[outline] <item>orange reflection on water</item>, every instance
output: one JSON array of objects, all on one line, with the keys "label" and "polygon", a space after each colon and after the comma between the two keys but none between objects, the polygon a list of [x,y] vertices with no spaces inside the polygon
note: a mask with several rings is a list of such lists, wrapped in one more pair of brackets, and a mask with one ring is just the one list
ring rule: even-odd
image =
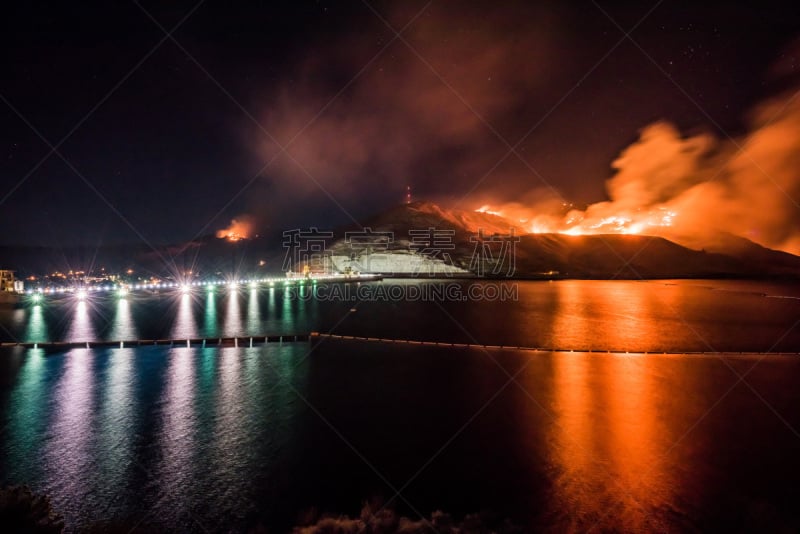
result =
[{"label": "orange reflection on water", "polygon": [[591,333],[595,325],[592,324],[592,311],[587,304],[588,300],[583,293],[586,287],[571,281],[556,284],[557,306],[553,321],[553,338],[558,340],[558,344],[565,348],[573,349],[580,348],[591,348],[593,337]]},{"label": "orange reflection on water", "polygon": [[660,329],[660,321],[652,319],[664,316],[662,305],[649,286],[623,281],[599,281],[589,284],[579,281],[564,281],[557,284],[557,307],[554,314],[552,338],[556,340],[557,348],[575,350],[646,350],[655,346],[666,346],[664,336]]},{"label": "orange reflection on water", "polygon": [[619,356],[610,357],[607,375],[608,398],[610,467],[619,487],[616,497],[622,501],[623,523],[639,530],[651,526],[648,510],[673,501],[672,492],[671,473],[665,467],[662,460],[668,449],[664,440],[669,433],[659,417],[657,401],[652,391],[657,388],[653,383],[654,376],[649,372],[647,356]]},{"label": "orange reflection on water", "polygon": [[548,508],[557,516],[551,519],[552,524],[570,525],[574,528],[590,528],[591,519],[602,512],[602,502],[608,500],[601,463],[598,458],[599,437],[597,433],[596,421],[599,415],[593,411],[598,404],[590,373],[590,359],[584,353],[558,353],[552,355],[554,371],[554,419],[552,447],[553,462],[557,470],[554,480],[553,494],[556,502]]},{"label": "orange reflection on water", "polygon": [[604,317],[613,318],[613,325],[603,328],[603,336],[608,349],[625,350],[644,350],[648,347],[658,344],[659,330],[659,324],[651,319],[657,315],[656,309],[659,305],[652,292],[644,283],[638,284],[625,281],[603,282],[599,290],[603,292],[603,297],[604,306],[601,312]]},{"label": "orange reflection on water", "polygon": [[555,524],[570,525],[570,530],[581,531],[596,528],[600,531],[622,528],[627,531],[661,530],[663,526],[656,512],[672,501],[672,478],[662,461],[669,445],[666,440],[667,433],[660,421],[647,356],[597,355],[582,353],[558,353],[552,355],[554,372],[554,415],[552,457],[557,473],[554,479],[553,502],[550,507],[558,517],[553,518]]}]

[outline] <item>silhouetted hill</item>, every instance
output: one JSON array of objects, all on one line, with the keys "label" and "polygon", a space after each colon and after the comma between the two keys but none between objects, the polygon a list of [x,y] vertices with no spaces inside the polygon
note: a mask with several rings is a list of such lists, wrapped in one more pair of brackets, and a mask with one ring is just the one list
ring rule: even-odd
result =
[{"label": "silhouetted hill", "polygon": [[[367,220],[363,225],[377,232],[393,231],[395,239],[390,248],[407,249],[410,239],[409,231],[432,228],[452,231],[454,250],[450,252],[455,264],[468,269],[476,246],[474,239],[481,230],[485,239],[514,232],[520,237],[515,253],[517,277],[557,276],[583,278],[634,278],[738,277],[800,276],[800,257],[763,247],[743,238],[729,235],[717,237],[706,250],[689,248],[658,236],[612,234],[577,236],[558,234],[520,234],[519,226],[500,216],[472,211],[445,209],[429,202],[415,202],[394,207]],[[342,239],[333,246],[334,250],[345,251],[347,244]]]},{"label": "silhouetted hill", "polygon": [[[661,237],[619,234],[576,236],[557,234],[519,234],[520,229],[505,218],[485,213],[443,208],[430,202],[417,202],[397,206],[366,219],[361,227],[353,225],[334,231],[335,238],[328,248],[338,254],[349,253],[344,237],[345,232],[369,228],[375,232],[392,232],[394,238],[387,245],[388,250],[408,250],[412,240],[411,230],[444,230],[450,232],[446,240],[452,243],[454,249],[446,251],[457,266],[469,269],[479,233],[486,239],[515,232],[519,237],[515,252],[517,277],[630,278],[739,277],[800,277],[800,257],[766,248],[740,237],[721,234],[706,243],[697,239],[692,241],[693,249]],[[181,276],[189,270],[204,275],[237,273],[241,276],[281,273],[286,250],[282,247],[282,236],[278,235],[231,242],[210,236],[179,244],[152,248],[144,244],[62,248],[28,247],[0,247],[0,268],[12,268],[23,274],[73,270],[105,269],[118,273],[132,268],[138,275]]]}]

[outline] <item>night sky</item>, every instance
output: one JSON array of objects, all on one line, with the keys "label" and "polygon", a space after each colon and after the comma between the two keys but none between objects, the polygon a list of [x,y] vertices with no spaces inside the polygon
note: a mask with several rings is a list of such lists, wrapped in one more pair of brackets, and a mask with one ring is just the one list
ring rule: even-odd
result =
[{"label": "night sky", "polygon": [[[170,243],[210,234],[246,213],[263,232],[313,225],[332,228],[400,203],[409,184],[415,197],[471,209],[486,201],[508,202],[550,193],[580,204],[603,201],[613,159],[650,123],[664,118],[688,134],[707,130],[722,138],[743,133],[751,107],[797,81],[800,21],[791,3],[754,2],[699,7],[697,2],[570,3],[420,2],[253,2],[246,6],[210,0],[197,2],[112,2],[95,4],[19,2],[4,11],[0,27],[3,53],[0,74],[0,244],[92,244],[130,242]],[[501,158],[527,134],[511,156]]]}]

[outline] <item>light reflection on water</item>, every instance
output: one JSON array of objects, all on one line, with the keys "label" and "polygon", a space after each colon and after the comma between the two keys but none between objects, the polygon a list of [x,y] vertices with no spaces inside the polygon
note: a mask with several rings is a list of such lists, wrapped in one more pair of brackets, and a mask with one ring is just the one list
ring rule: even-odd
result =
[{"label": "light reflection on water", "polygon": [[618,347],[622,350],[636,350],[641,345],[649,348],[645,350],[660,350],[663,346],[660,322],[652,320],[661,312],[663,306],[659,301],[660,292],[647,291],[646,287],[632,283],[625,285],[613,282],[600,281],[591,287],[581,284],[556,284],[555,307],[552,320],[553,326],[550,332],[552,346],[570,349],[601,350]]},{"label": "light reflection on water", "polygon": [[226,303],[223,331],[226,336],[238,336],[243,334],[243,321],[240,310],[240,294],[238,289],[231,289],[225,297]]},{"label": "light reflection on water", "polygon": [[82,503],[89,501],[91,497],[91,479],[85,475],[94,472],[95,459],[91,453],[94,423],[96,416],[93,404],[95,393],[95,376],[92,368],[96,354],[89,349],[77,349],[70,352],[65,362],[64,369],[54,387],[54,405],[57,409],[48,414],[51,419],[48,430],[52,437],[36,448],[43,456],[50,491],[59,495],[67,495],[71,498],[65,504],[68,508],[67,513],[80,509]]},{"label": "light reflection on water", "polygon": [[[151,528],[192,531],[199,519],[209,531],[250,528],[255,517],[281,532],[305,508],[318,506],[344,512],[387,487],[327,425],[332,425],[380,471],[406,481],[468,421],[458,438],[424,472],[424,483],[409,487],[403,495],[422,510],[446,509],[456,514],[473,513],[478,505],[498,509],[519,522],[559,531],[581,530],[669,531],[705,525],[723,518],[753,526],[764,499],[774,508],[770,524],[791,524],[791,505],[777,497],[799,467],[797,439],[744,387],[732,390],[723,404],[714,404],[737,379],[718,358],[499,352],[499,364],[512,370],[530,361],[517,387],[508,387],[475,419],[474,414],[509,377],[481,352],[341,342],[321,345],[307,358],[307,344],[270,345],[254,348],[190,348],[80,349],[47,357],[40,349],[25,352],[5,406],[0,478],[5,483],[26,483],[49,494],[72,526],[115,517],[135,523],[146,517]],[[794,385],[800,366],[794,359],[779,358],[762,361],[749,377],[793,426],[800,423],[795,407],[800,397]],[[305,408],[294,391],[300,392],[327,421]],[[383,450],[400,450],[406,470],[397,472],[398,457]],[[740,373],[755,360],[731,359]],[[769,456],[752,453],[768,445]],[[757,503],[738,508],[736,502]],[[330,494],[316,488],[336,488]],[[690,439],[678,440],[691,429]]]},{"label": "light reflection on water", "polygon": [[42,305],[36,304],[31,309],[29,318],[25,335],[25,340],[33,342],[44,342],[49,340],[47,324],[45,320]]},{"label": "light reflection on water", "polygon": [[[553,530],[660,531],[708,528],[721,520],[731,527],[792,526],[800,521],[784,488],[794,486],[800,467],[800,442],[746,386],[738,385],[729,365],[742,373],[754,366],[755,358],[557,353],[499,352],[493,355],[510,371],[531,363],[519,377],[521,388],[512,383],[473,419],[477,411],[509,378],[483,351],[349,342],[326,342],[314,348],[304,343],[272,344],[251,348],[150,347],[82,350],[51,354],[32,349],[1,361],[0,408],[3,419],[0,482],[26,483],[53,496],[55,506],[75,525],[110,517],[149,521],[154,529],[196,530],[195,516],[211,531],[252,528],[251,515],[283,532],[305,508],[354,513],[364,498],[387,494],[386,484],[294,393],[298,391],[379,471],[401,486],[468,421],[463,431],[403,494],[423,512],[442,508],[457,515],[495,508],[523,523]],[[699,288],[635,283],[522,284],[519,303],[456,305],[448,309],[477,339],[544,340],[558,346],[651,349],[700,345],[693,330],[737,348],[782,333],[800,317],[797,301]],[[177,296],[149,309],[135,300],[106,303],[112,334],[152,332],[145,321],[152,316],[176,337],[293,331],[332,324],[343,316],[319,301],[286,299],[284,290],[242,291],[235,294]],[[341,333],[404,333],[409,337],[437,339],[462,334],[432,303],[366,303],[343,320]],[[749,372],[748,379],[793,428],[800,427],[799,359],[767,357]],[[89,303],[26,309],[24,331],[35,337],[64,321],[64,330],[80,339],[103,330],[96,321],[105,304]],[[785,342],[797,348],[798,337],[790,333]],[[677,307],[684,317],[669,315]]]},{"label": "light reflection on water", "polygon": [[194,317],[194,304],[192,295],[188,294],[182,294],[179,298],[175,319],[170,335],[170,339],[191,339],[197,337],[197,329]]},{"label": "light reflection on water", "polygon": [[170,503],[186,501],[192,493],[192,479],[195,473],[194,464],[194,457],[197,447],[195,440],[197,423],[195,413],[195,375],[196,355],[189,350],[175,349],[168,354],[167,375],[162,398],[164,404],[159,423],[159,464],[155,469],[156,475],[161,482],[158,494],[159,500],[167,498],[167,507]]},{"label": "light reflection on water", "polygon": [[[292,334],[334,330],[340,334],[460,343],[469,342],[578,350],[666,351],[671,352],[722,350],[743,351],[800,350],[800,331],[790,328],[800,315],[800,299],[766,298],[765,293],[791,293],[790,288],[765,285],[762,293],[752,284],[740,291],[741,283],[716,281],[712,284],[733,289],[721,291],[687,282],[562,281],[557,283],[509,282],[518,286],[518,300],[506,302],[487,300],[430,302],[422,300],[394,301],[326,301],[310,297],[312,288],[221,288],[216,292],[168,293],[154,296],[134,295],[121,299],[94,296],[86,302],[76,302],[67,297],[12,311],[0,311],[0,338],[7,341],[71,341],[205,338]],[[386,282],[393,287],[422,284],[414,280]],[[473,282],[424,282],[424,284],[460,283],[463,287]]]},{"label": "light reflection on water", "polygon": [[246,332],[252,332],[257,331],[261,323],[261,318],[259,294],[257,289],[251,289],[248,296],[247,315],[247,325]]},{"label": "light reflection on water", "polygon": [[674,492],[676,472],[665,458],[671,447],[670,439],[677,439],[676,429],[666,427],[658,412],[664,396],[643,356],[601,356],[582,353],[563,353],[554,358],[553,457],[559,473],[555,479],[551,510],[569,512],[559,517],[558,522],[568,524],[571,530],[584,531],[594,527],[601,531],[619,528],[622,524],[627,531],[664,531],[666,527],[661,516],[652,513],[660,508],[671,507],[678,513]]},{"label": "light reflection on water", "polygon": [[136,427],[137,423],[134,391],[136,387],[136,352],[132,349],[116,349],[111,354],[99,356],[106,362],[105,376],[94,376],[99,382],[101,400],[98,405],[96,417],[98,418],[95,457],[97,468],[97,491],[103,494],[104,503],[114,499],[120,499],[124,492],[132,470],[138,469],[134,452],[134,433],[130,430]]},{"label": "light reflection on water", "polygon": [[300,382],[287,389],[285,380],[294,381],[295,356],[305,352],[304,345],[294,344],[247,349],[185,348],[154,347],[115,349],[74,349],[64,354],[46,355],[42,349],[30,349],[21,354],[20,366],[2,412],[3,423],[0,445],[0,484],[23,483],[51,496],[58,511],[66,516],[70,528],[96,521],[115,519],[131,526],[154,512],[148,523],[190,531],[196,515],[212,512],[205,525],[226,525],[249,502],[243,497],[254,476],[263,478],[278,468],[281,454],[287,454],[288,424],[295,408],[292,390],[303,387]]},{"label": "light reflection on water", "polygon": [[72,312],[72,317],[67,338],[71,341],[91,341],[97,338],[94,326],[91,320],[90,313],[90,304],[82,300],[74,304]]},{"label": "light reflection on water", "polygon": [[560,312],[554,315],[554,331],[559,332],[559,338],[563,343],[563,347],[573,347],[585,340],[592,340],[594,310],[591,309],[591,303],[580,298],[580,288],[573,285],[559,286],[559,290],[556,294],[556,305]]},{"label": "light reflection on water", "polygon": [[45,401],[51,394],[52,379],[44,369],[48,362],[42,349],[29,349],[25,355],[23,363],[16,380],[15,387],[11,393],[9,403],[13,408],[8,417],[8,446],[6,453],[11,477],[18,480],[25,480],[29,478],[40,479],[42,466],[30,452],[39,450],[42,438],[47,426],[48,407]]},{"label": "light reflection on water", "polygon": [[138,336],[131,312],[131,306],[130,301],[126,298],[121,298],[117,301],[112,329],[110,336],[112,340],[133,340],[138,338]]},{"label": "light reflection on water", "polygon": [[[242,360],[246,353],[234,348],[222,348],[217,355],[218,390],[214,416],[215,422],[213,438],[210,447],[208,460],[214,473],[214,478],[224,487],[234,486],[249,478],[246,449],[249,445],[249,432],[245,430],[248,420],[248,412],[255,407],[247,405],[244,398],[246,390],[243,383],[243,371]],[[226,495],[226,502],[222,505],[227,508],[236,506],[237,502]]]},{"label": "light reflection on water", "polygon": [[208,291],[205,300],[205,306],[203,326],[203,335],[206,337],[213,337],[217,332],[216,294],[212,291]]}]

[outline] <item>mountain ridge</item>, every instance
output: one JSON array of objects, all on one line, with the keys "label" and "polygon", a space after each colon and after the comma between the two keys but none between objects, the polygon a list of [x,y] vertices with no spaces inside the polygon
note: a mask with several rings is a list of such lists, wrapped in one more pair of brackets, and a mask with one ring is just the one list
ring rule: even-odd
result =
[{"label": "mountain ridge", "polygon": [[[488,273],[495,271],[496,264],[474,263],[476,247],[491,244],[491,238],[514,233],[514,278],[617,278],[636,279],[659,278],[800,278],[800,257],[766,248],[739,236],[721,235],[706,247],[691,248],[661,236],[608,234],[574,236],[556,233],[523,233],[517,224],[495,214],[445,208],[430,202],[415,202],[394,206],[365,219],[363,224],[338,228],[327,248],[333,254],[353,254],[352,246],[345,238],[345,232],[358,232],[368,228],[375,232],[392,232],[393,239],[381,247],[388,252],[422,248],[409,231],[444,231],[439,242],[447,245],[442,252],[452,264],[463,269]],[[286,253],[280,235],[273,238],[260,237],[233,242],[208,236],[183,243],[152,248],[144,244],[52,248],[15,246],[0,247],[0,267],[18,270],[22,274],[44,274],[59,270],[84,270],[101,266],[121,272],[130,268],[142,275],[179,277],[191,270],[206,275],[221,273],[238,273],[243,276],[281,273]]]},{"label": "mountain ridge", "polygon": [[[469,269],[477,242],[512,233],[516,236],[514,277],[623,278],[703,278],[726,277],[800,277],[800,257],[766,248],[744,238],[729,235],[709,243],[708,248],[693,249],[662,236],[650,235],[598,234],[576,236],[557,233],[526,233],[521,231],[520,226],[498,215],[488,213],[444,208],[429,202],[415,202],[396,206],[367,219],[362,226],[376,232],[394,232],[394,241],[389,248],[407,248],[411,241],[408,231],[431,229],[452,231],[452,247],[449,251],[454,264]],[[331,248],[344,251],[347,244],[340,240]],[[355,226],[345,229],[353,231]]]}]

